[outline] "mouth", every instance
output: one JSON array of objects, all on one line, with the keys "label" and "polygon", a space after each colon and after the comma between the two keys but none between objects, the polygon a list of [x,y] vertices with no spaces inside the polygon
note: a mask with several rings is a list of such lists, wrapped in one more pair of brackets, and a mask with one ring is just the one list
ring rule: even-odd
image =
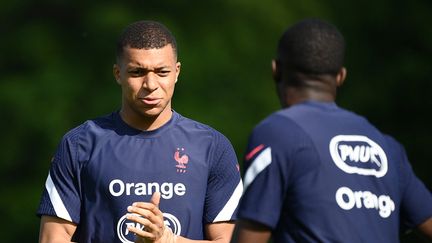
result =
[{"label": "mouth", "polygon": [[138,98],[138,100],[146,105],[147,105],[153,106],[159,104],[161,100],[160,98],[151,98],[148,97],[144,98]]}]

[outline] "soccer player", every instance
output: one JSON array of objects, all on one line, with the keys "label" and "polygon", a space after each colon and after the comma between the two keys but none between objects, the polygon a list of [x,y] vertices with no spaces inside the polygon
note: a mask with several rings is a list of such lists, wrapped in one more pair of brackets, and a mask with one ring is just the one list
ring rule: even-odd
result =
[{"label": "soccer player", "polygon": [[164,25],[153,21],[140,21],[128,25],[119,37],[117,44],[116,63],[113,67],[114,76],[122,91],[121,109],[105,116],[87,121],[67,133],[61,141],[53,158],[37,214],[41,216],[40,242],[90,242],[95,243],[124,242],[188,242],[192,240],[209,240],[213,242],[229,242],[234,228],[233,220],[243,188],[237,161],[232,145],[225,136],[208,126],[184,117],[173,110],[171,103],[175,85],[180,72],[180,64],[177,60],[177,45],[174,37]]},{"label": "soccer player", "polygon": [[432,197],[430,192],[414,174],[403,147],[391,137],[382,133],[363,117],[340,107],[335,103],[337,89],[345,80],[346,70],[343,66],[345,43],[343,36],[333,25],[318,19],[305,19],[288,28],[279,41],[277,53],[277,57],[273,62],[273,77],[276,83],[277,93],[283,109],[272,114],[257,125],[250,136],[245,157],[244,193],[240,202],[236,233],[239,243],[257,243],[266,242],[272,237],[274,242],[399,242],[400,228],[418,228],[432,239]]}]

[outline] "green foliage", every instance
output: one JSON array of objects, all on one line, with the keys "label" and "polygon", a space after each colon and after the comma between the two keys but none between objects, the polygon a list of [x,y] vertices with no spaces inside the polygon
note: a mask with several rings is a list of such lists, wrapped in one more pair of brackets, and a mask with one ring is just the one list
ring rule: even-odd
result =
[{"label": "green foliage", "polygon": [[[159,20],[168,26],[177,38],[182,69],[173,103],[174,109],[186,116],[208,124],[223,132],[232,141],[241,162],[247,137],[253,126],[267,115],[279,108],[271,78],[270,65],[279,36],[286,27],[298,19],[314,16],[324,18],[339,26],[346,37],[348,45],[347,56],[348,78],[345,85],[340,91],[339,104],[366,116],[381,129],[393,135],[405,145],[416,172],[428,187],[432,185],[428,150],[431,145],[432,121],[428,113],[431,102],[430,58],[432,54],[432,30],[428,25],[432,20],[430,13],[432,2],[427,0],[401,1],[380,0],[376,1],[318,1],[314,0],[296,1],[271,0],[197,1],[21,1],[5,1],[0,7],[1,32],[0,47],[0,104],[2,108],[0,123],[2,127],[0,175],[2,185],[0,206],[4,242],[37,241],[39,220],[35,214],[52,155],[59,140],[66,131],[86,120],[119,109],[121,93],[112,76],[112,66],[114,59],[114,43],[121,29],[129,22],[141,19]],[[412,234],[402,239],[406,242],[417,240]]]}]

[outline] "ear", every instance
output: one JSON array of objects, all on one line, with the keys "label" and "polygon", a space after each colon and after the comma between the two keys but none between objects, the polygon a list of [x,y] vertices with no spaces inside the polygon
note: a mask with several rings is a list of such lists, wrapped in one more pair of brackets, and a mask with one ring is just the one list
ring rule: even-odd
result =
[{"label": "ear", "polygon": [[117,83],[120,84],[121,84],[120,75],[120,67],[116,64],[114,64],[113,67],[113,74],[115,78]]},{"label": "ear", "polygon": [[275,59],[273,59],[272,62],[272,76],[274,81],[279,82],[281,78],[280,71],[279,62]]},{"label": "ear", "polygon": [[336,76],[336,81],[337,87],[341,86],[344,82],[346,78],[347,72],[346,68],[344,67],[342,67],[339,71]]},{"label": "ear", "polygon": [[176,76],[175,83],[177,83],[179,74],[180,74],[181,64],[182,63],[178,62],[176,64]]}]

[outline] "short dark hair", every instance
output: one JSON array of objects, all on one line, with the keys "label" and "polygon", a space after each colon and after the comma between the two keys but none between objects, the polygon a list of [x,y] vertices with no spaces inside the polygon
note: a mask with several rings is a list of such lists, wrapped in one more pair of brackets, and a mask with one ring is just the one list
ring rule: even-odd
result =
[{"label": "short dark hair", "polygon": [[278,55],[277,59],[282,70],[290,72],[297,72],[308,75],[336,74],[343,66],[345,51],[345,41],[343,36],[335,26],[322,20],[314,18],[309,18],[301,21],[295,24],[286,30],[279,41],[277,53]]},{"label": "short dark hair", "polygon": [[156,49],[163,48],[170,43],[174,51],[175,56],[177,57],[177,46],[175,38],[169,30],[169,29],[159,22],[146,20],[142,20],[129,24],[123,31],[119,37],[116,44],[116,59],[120,58],[122,56],[124,47],[127,47],[139,49]]}]

